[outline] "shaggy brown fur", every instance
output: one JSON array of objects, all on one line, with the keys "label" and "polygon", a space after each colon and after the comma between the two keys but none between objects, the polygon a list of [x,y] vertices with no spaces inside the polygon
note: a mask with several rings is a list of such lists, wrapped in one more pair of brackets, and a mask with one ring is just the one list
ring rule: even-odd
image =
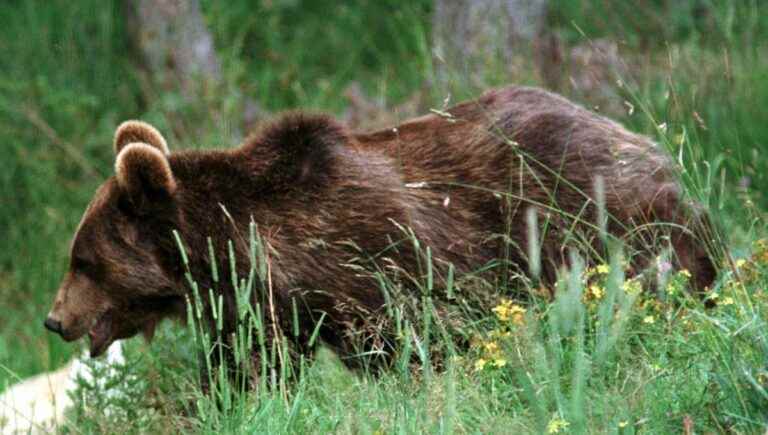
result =
[{"label": "shaggy brown fur", "polygon": [[[233,240],[240,274],[248,271],[248,224],[252,218],[270,249],[271,280],[282,329],[288,330],[292,297],[300,301],[301,345],[322,313],[328,314],[320,333],[323,340],[343,354],[353,354],[359,327],[383,312],[385,300],[375,280],[349,265],[372,257],[398,266],[404,276],[421,277],[417,250],[401,230],[410,227],[424,246],[429,246],[439,273],[450,262],[460,274],[506,258],[495,270],[527,270],[525,209],[537,210],[543,238],[542,279],[552,282],[569,246],[592,246],[599,252],[594,188],[597,177],[603,178],[610,233],[641,249],[651,236],[636,229],[643,224],[669,222],[666,232],[682,266],[691,270],[700,289],[712,283],[716,270],[692,229],[700,217],[683,199],[669,159],[647,138],[629,132],[620,125],[550,93],[534,88],[511,87],[494,91],[441,113],[420,117],[393,128],[366,134],[353,134],[329,117],[291,114],[282,117],[235,149],[166,153],[165,141],[155,129],[139,123],[123,124],[116,135],[116,174],[99,189],[74,237],[70,269],[58,293],[47,325],[70,341],[90,332],[92,355],[101,354],[112,341],[142,332],[150,337],[158,321],[166,316],[184,316],[186,288],[182,262],[171,231],[177,228],[189,252],[192,273],[202,289],[210,288],[207,237],[211,235],[221,271],[228,271],[227,240]],[[234,330],[236,318],[233,290],[224,283],[225,335]],[[637,258],[636,265],[656,254],[657,249]],[[498,234],[508,234],[511,246]]]}]

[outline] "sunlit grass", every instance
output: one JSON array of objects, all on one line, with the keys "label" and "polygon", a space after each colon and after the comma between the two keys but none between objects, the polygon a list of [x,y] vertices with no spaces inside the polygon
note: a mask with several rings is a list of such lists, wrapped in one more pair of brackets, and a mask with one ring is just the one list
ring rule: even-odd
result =
[{"label": "sunlit grass", "polygon": [[[252,389],[242,390],[214,368],[211,393],[200,392],[195,347],[201,345],[195,328],[165,327],[154,345],[132,343],[125,378],[146,380],[140,386],[120,379],[114,385],[130,397],[121,399],[141,415],[126,423],[137,430],[181,428],[196,432],[236,431],[378,433],[399,431],[507,433],[511,430],[537,433],[677,432],[687,420],[700,430],[759,431],[765,424],[768,348],[764,312],[768,302],[764,289],[767,264],[766,242],[758,241],[751,256],[738,261],[742,282],[730,277],[709,297],[720,302],[715,308],[705,308],[702,299],[690,296],[687,271],[670,272],[666,286],[658,290],[665,298],[642,291],[634,280],[624,277],[620,251],[611,256],[611,262],[587,270],[577,265],[562,276],[555,301],[521,305],[504,298],[475,324],[469,348],[449,357],[436,372],[419,369],[432,361],[421,361],[404,371],[395,369],[378,376],[347,370],[333,354],[321,348],[316,360],[296,370],[289,386],[269,375]],[[100,413],[76,411],[73,423],[78,427],[102,427],[112,420]],[[104,403],[106,391],[84,390],[83,403]],[[421,346],[416,336],[411,346]]]}]

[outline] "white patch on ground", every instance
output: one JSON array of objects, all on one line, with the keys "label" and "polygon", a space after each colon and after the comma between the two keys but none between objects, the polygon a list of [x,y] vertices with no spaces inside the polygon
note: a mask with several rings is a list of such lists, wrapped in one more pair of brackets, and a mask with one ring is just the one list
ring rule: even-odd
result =
[{"label": "white patch on ground", "polygon": [[121,342],[114,342],[108,350],[106,358],[85,364],[88,357],[87,351],[58,370],[37,375],[10,386],[0,397],[0,434],[38,434],[55,432],[56,428],[64,424],[64,413],[73,404],[69,394],[77,388],[77,379],[81,378],[90,383],[102,384],[106,379],[93,379],[92,371],[89,365],[93,365],[95,370],[111,370],[111,365],[124,364],[124,359]]}]

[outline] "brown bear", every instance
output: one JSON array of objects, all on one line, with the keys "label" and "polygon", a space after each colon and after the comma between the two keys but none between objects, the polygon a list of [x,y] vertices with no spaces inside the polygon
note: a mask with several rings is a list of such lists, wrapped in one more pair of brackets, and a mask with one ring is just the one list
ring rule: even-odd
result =
[{"label": "brown bear", "polygon": [[[353,354],[352,338],[369,317],[384,313],[386,298],[371,275],[349,266],[361,258],[378,259],[397,267],[404,276],[423,277],[422,253],[405,233],[412,232],[422,248],[428,246],[438,275],[451,265],[457,275],[478,270],[527,271],[528,234],[526,210],[536,210],[541,251],[540,279],[551,284],[572,245],[603,253],[596,203],[604,200],[608,233],[639,249],[634,264],[657,255],[663,244],[651,239],[638,228],[668,228],[663,239],[675,250],[677,265],[692,272],[697,289],[711,285],[716,272],[706,248],[703,214],[684,200],[670,160],[651,140],[549,92],[524,86],[492,90],[476,100],[404,122],[396,127],[370,133],[351,133],[330,117],[293,113],[282,116],[234,149],[170,152],[164,138],[155,128],[136,120],[123,123],[115,133],[115,174],[98,189],[73,237],[69,267],[44,326],[70,341],[89,334],[91,356],[100,356],[113,341],[143,333],[150,338],[158,322],[167,316],[184,318],[189,291],[174,229],[186,247],[191,272],[202,289],[212,288],[208,237],[223,275],[229,270],[228,241],[233,241],[238,274],[250,268],[247,237],[252,219],[270,253],[270,282],[279,316],[290,317],[297,299],[300,340],[305,340],[320,315],[327,316],[318,333],[322,340],[342,354]],[[233,331],[236,317],[230,277],[222,276],[219,287],[224,303],[224,336]],[[602,180],[602,195],[596,195],[596,180]]]}]

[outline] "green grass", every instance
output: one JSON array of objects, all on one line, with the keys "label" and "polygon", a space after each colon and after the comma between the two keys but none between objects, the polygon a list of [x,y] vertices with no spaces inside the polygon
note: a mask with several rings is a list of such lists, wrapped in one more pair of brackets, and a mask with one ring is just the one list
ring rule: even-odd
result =
[{"label": "green grass", "polygon": [[[155,431],[295,433],[540,432],[565,421],[564,432],[677,433],[689,419],[697,432],[763,433],[768,425],[768,329],[765,312],[768,307],[768,256],[756,241],[765,236],[765,211],[768,204],[768,122],[768,9],[758,1],[649,1],[630,7],[623,2],[603,0],[560,1],[549,26],[570,46],[601,38],[618,42],[631,67],[618,93],[637,109],[620,117],[631,129],[654,136],[682,161],[688,193],[706,203],[727,231],[730,251],[735,258],[754,258],[741,266],[741,281],[725,266],[716,292],[722,304],[712,311],[684,295],[682,277],[675,276],[663,301],[624,294],[622,277],[615,272],[597,282],[606,292],[602,299],[582,301],[586,289],[571,272],[554,303],[535,302],[528,306],[523,324],[502,321],[489,309],[474,327],[474,346],[447,359],[443,371],[406,363],[379,377],[347,371],[334,355],[324,349],[292,386],[244,394],[234,391],[228,409],[199,393],[193,333],[177,325],[165,324],[153,345],[131,339],[128,362],[116,375],[123,395],[109,398],[97,385],[81,387],[87,402],[73,410],[71,432]],[[112,169],[111,135],[121,119],[144,118],[166,131],[171,148],[237,145],[221,141],[226,132],[201,110],[168,93],[143,89],[128,47],[119,2],[88,0],[68,3],[19,0],[0,5],[0,217],[0,299],[0,386],[61,365],[78,349],[43,331],[42,323],[66,264],[69,239],[94,189]],[[431,86],[430,1],[404,2],[389,0],[358,7],[338,6],[332,1],[201,2],[223,63],[226,88],[215,100],[223,115],[235,117],[246,98],[255,99],[271,112],[301,107],[341,114],[347,105],[342,93],[355,80],[369,96],[392,107],[425,90],[425,105],[440,108],[448,91],[455,101],[476,94],[476,86],[454,81],[445,87]],[[540,83],[539,74],[531,64],[511,77],[503,65],[487,65],[487,86],[513,82]],[[615,317],[607,316],[611,302],[625,308]],[[479,359],[490,361],[482,370],[475,370]],[[507,364],[495,368],[492,362],[502,358]],[[170,128],[180,122],[195,129]],[[500,350],[488,351],[492,340]]]},{"label": "green grass", "polygon": [[[420,432],[543,433],[565,424],[564,433],[673,433],[682,431],[683,421],[689,419],[698,431],[748,433],[765,430],[768,336],[763,311],[768,303],[764,277],[768,262],[768,241],[756,244],[752,258],[738,264],[744,286],[733,280],[710,296],[721,303],[717,309],[707,309],[687,292],[687,277],[683,271],[667,275],[660,299],[640,292],[639,283],[624,279],[620,252],[613,254],[609,266],[585,270],[577,266],[561,281],[555,303],[535,302],[523,308],[510,302],[502,303],[474,327],[474,335],[469,350],[450,354],[437,372],[428,365],[413,364],[406,351],[399,353],[394,369],[379,377],[349,372],[332,353],[321,349],[315,363],[298,362],[293,380],[286,385],[266,372],[256,390],[244,391],[224,380],[215,385],[207,395],[198,391],[194,343],[202,338],[193,321],[188,329],[165,327],[153,347],[134,341],[128,349],[129,361],[110,382],[119,395],[111,400],[104,389],[85,385],[81,390],[81,405],[72,412],[73,425],[81,429],[104,431],[115,424],[138,431],[166,431],[180,427],[191,432],[294,433],[416,433]],[[426,328],[439,329],[439,322],[414,325],[409,342],[416,354],[424,354]],[[106,420],[101,410],[112,409],[115,414]]]}]

